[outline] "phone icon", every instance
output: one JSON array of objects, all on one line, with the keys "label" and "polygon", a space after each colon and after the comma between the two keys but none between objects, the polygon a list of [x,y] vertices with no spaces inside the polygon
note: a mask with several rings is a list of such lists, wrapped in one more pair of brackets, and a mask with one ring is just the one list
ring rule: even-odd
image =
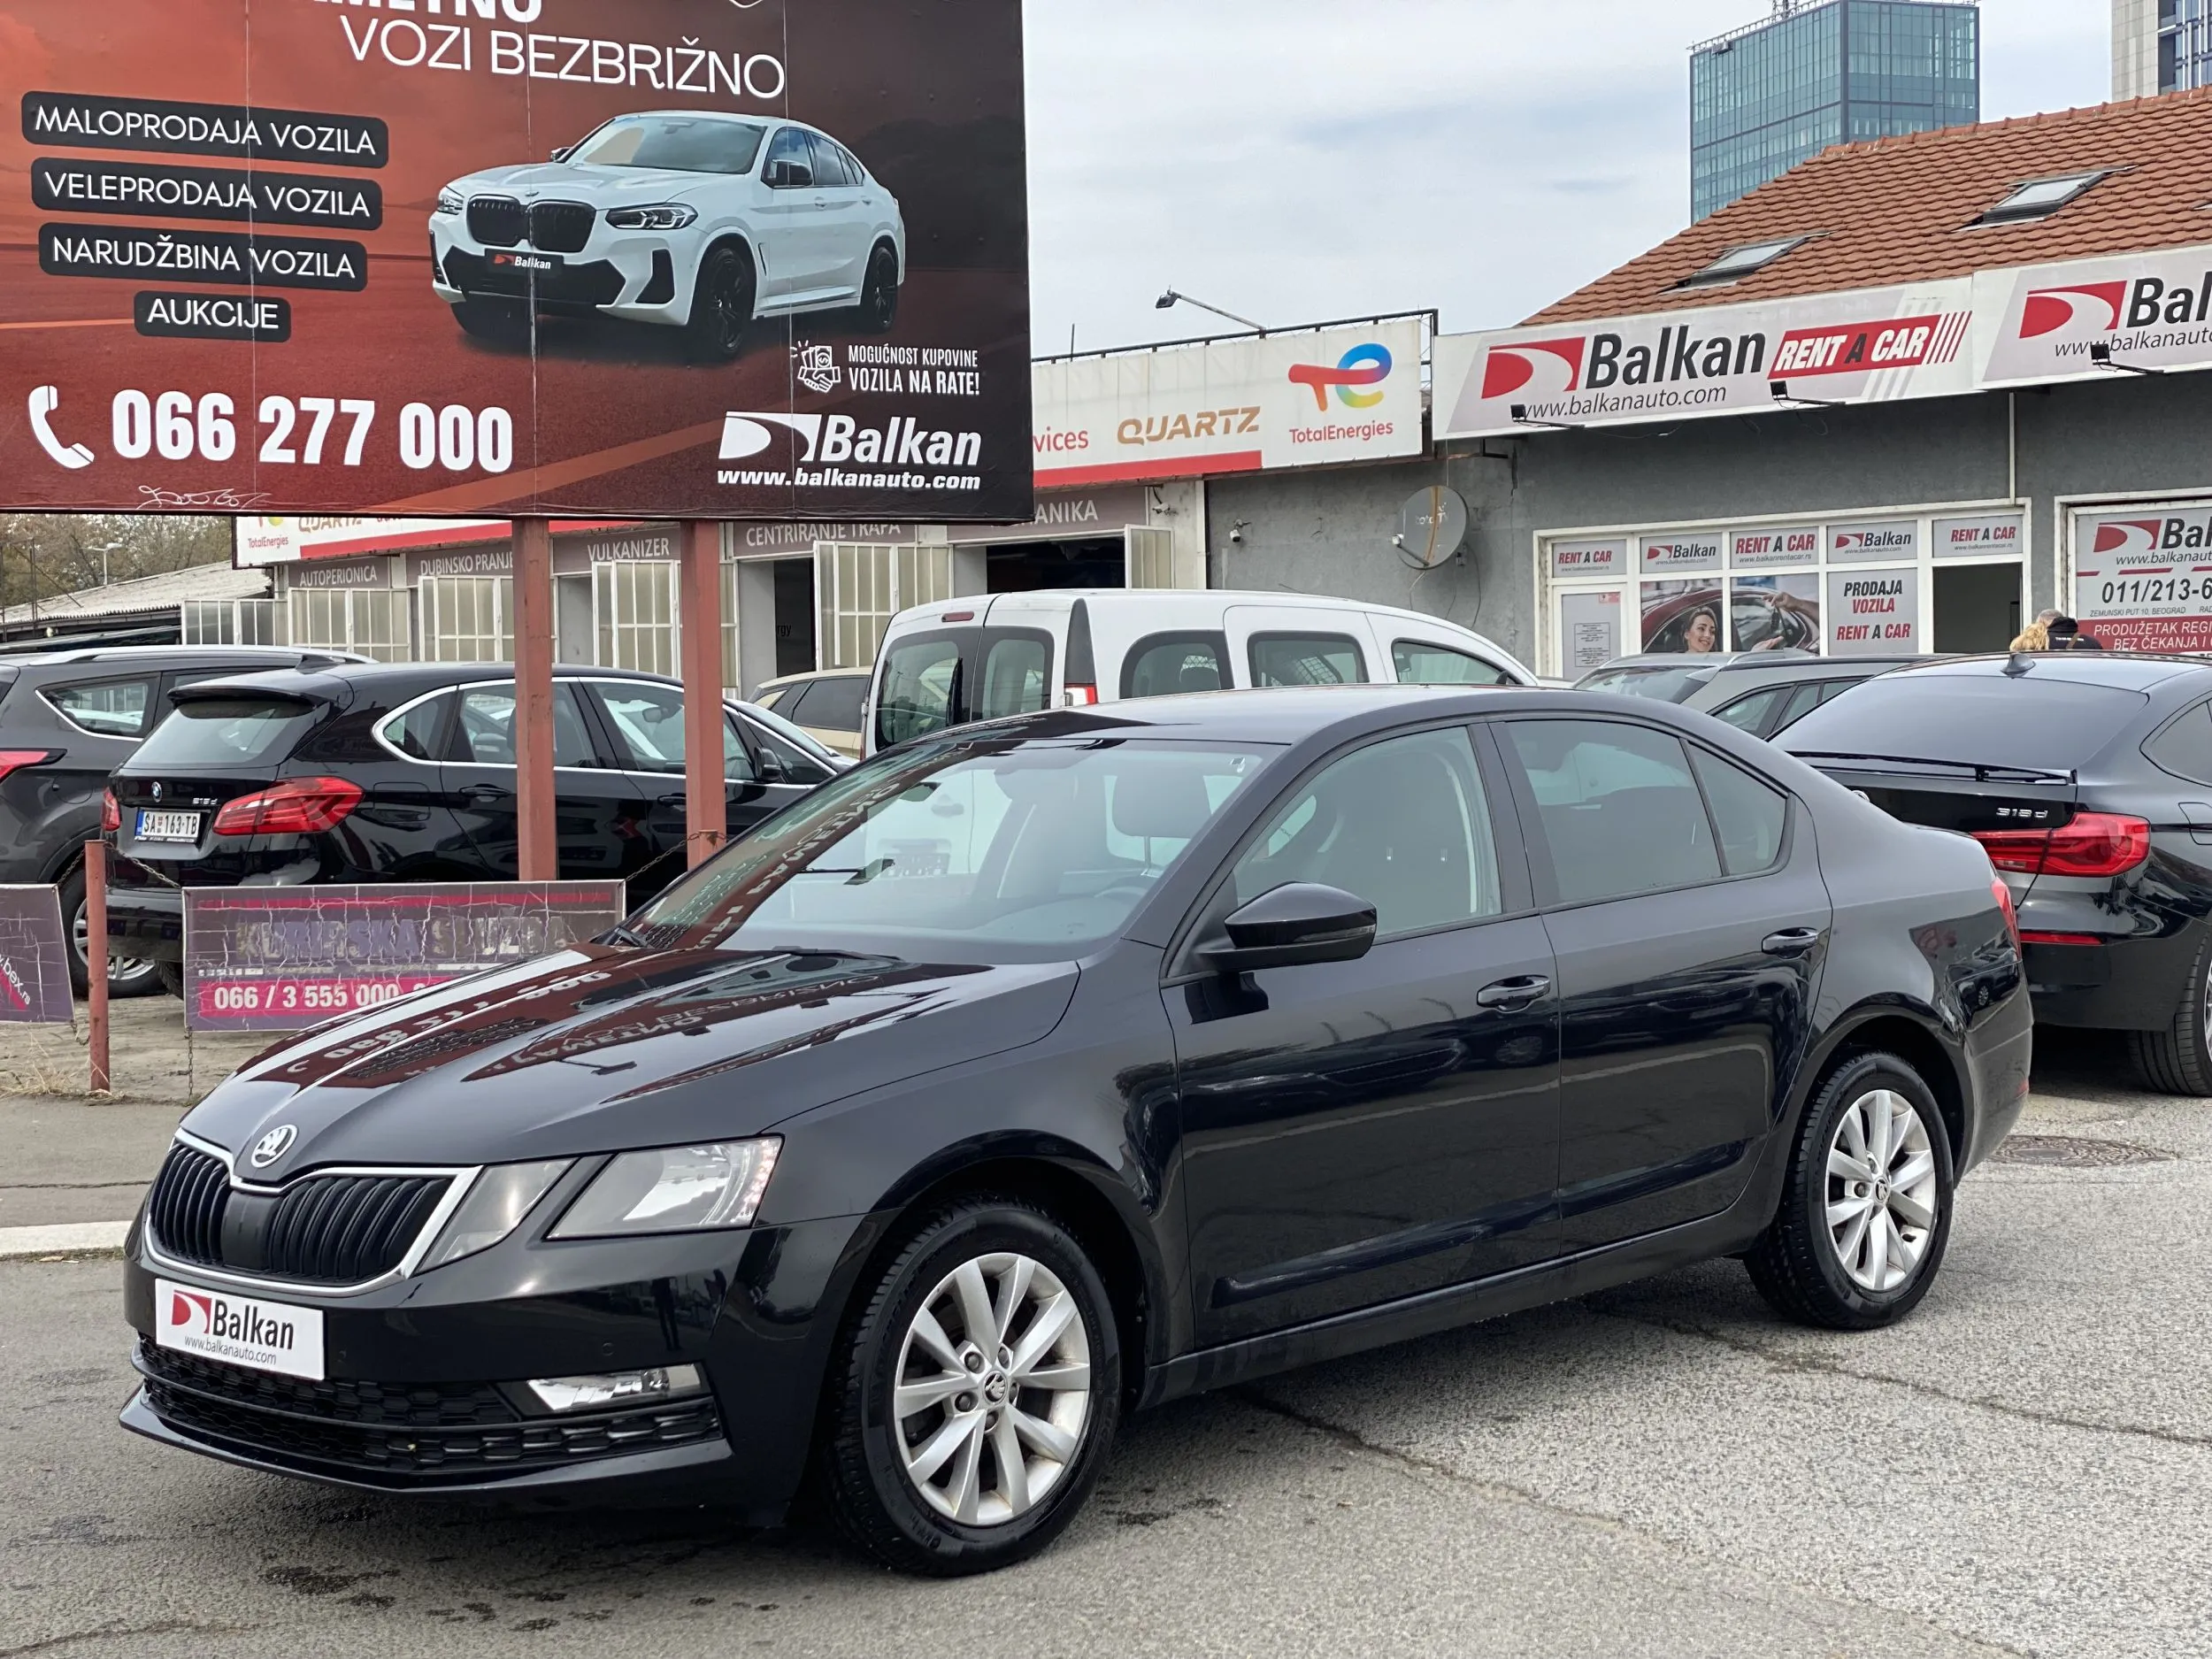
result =
[{"label": "phone icon", "polygon": [[48,456],[59,465],[73,471],[91,465],[96,457],[92,449],[82,444],[64,444],[53,431],[49,419],[59,404],[59,394],[57,387],[47,385],[35,388],[28,398],[28,417],[35,436]]}]

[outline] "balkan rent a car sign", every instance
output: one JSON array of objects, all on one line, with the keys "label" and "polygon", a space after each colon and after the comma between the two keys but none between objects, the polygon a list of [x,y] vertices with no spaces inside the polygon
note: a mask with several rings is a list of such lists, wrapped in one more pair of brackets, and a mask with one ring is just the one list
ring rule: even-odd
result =
[{"label": "balkan rent a car sign", "polygon": [[465,517],[548,513],[628,518],[1022,519],[1033,511],[1020,0],[0,0],[0,59],[20,117],[0,129],[0,508]]},{"label": "balkan rent a car sign", "polygon": [[2109,649],[2196,654],[2212,651],[2212,509],[2196,503],[2176,506],[2147,506],[2080,512],[2071,521],[2074,612],[2085,632]]}]

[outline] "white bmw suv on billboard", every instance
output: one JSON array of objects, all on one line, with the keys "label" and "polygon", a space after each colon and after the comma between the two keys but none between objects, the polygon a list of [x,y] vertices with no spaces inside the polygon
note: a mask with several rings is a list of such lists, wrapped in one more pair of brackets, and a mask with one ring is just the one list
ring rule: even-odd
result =
[{"label": "white bmw suv on billboard", "polygon": [[444,187],[430,220],[434,288],[468,334],[508,343],[526,337],[534,313],[590,314],[683,330],[693,356],[713,362],[736,357],[756,318],[856,307],[862,328],[887,333],[894,323],[906,267],[906,234],[899,204],[841,143],[805,124],[680,110],[618,116],[546,162],[483,169]]}]

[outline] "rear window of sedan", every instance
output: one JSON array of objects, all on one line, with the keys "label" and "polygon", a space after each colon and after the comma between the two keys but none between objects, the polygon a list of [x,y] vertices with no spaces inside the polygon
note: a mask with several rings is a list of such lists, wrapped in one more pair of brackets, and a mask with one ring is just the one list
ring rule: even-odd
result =
[{"label": "rear window of sedan", "polygon": [[316,720],[318,706],[285,698],[239,697],[191,700],[180,705],[162,722],[133,757],[132,771],[190,770],[197,771],[265,764],[285,758]]},{"label": "rear window of sedan", "polygon": [[1599,670],[1576,683],[1575,689],[1637,696],[1676,703],[1684,702],[1712,677],[1712,668],[1686,665],[1679,667],[1671,665]]},{"label": "rear window of sedan", "polygon": [[1802,756],[1846,754],[2066,771],[2088,764],[2142,715],[2148,698],[2134,690],[2026,675],[1908,673],[1878,676],[1812,710],[1777,739],[1783,749]]}]

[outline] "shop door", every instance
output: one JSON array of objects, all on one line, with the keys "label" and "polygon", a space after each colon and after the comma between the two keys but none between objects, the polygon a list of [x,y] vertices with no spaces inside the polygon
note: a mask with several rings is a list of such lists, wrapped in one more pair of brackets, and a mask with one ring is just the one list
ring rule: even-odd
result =
[{"label": "shop door", "polygon": [[2003,651],[2023,626],[2022,567],[2016,564],[1937,566],[1933,572],[1933,649],[1939,653],[1980,653]]}]

